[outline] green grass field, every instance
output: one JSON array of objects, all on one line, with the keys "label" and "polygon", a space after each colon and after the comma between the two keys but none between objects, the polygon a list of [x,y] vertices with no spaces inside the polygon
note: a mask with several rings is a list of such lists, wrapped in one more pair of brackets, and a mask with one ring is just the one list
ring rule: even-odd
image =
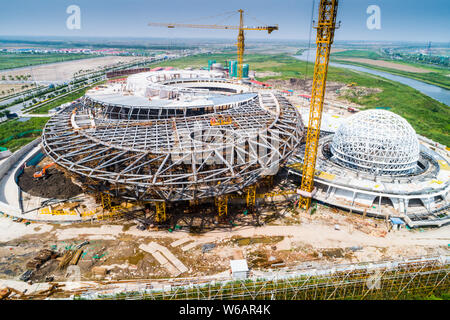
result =
[{"label": "green grass field", "polygon": [[30,113],[35,114],[41,114],[48,113],[49,110],[68,102],[71,102],[83,96],[88,89],[89,88],[85,88],[78,90],[68,94],[60,98],[58,98],[47,103],[45,103],[41,106],[39,108],[35,109]]},{"label": "green grass field", "polygon": [[[450,90],[450,70],[447,68],[434,67],[418,63],[399,61],[386,60],[379,54],[373,51],[361,50],[348,50],[331,54],[331,59],[335,62],[349,64],[368,68],[387,72],[421,81]],[[375,60],[382,60],[396,63],[400,65],[406,65],[430,71],[427,73],[419,73],[400,70],[358,62],[353,61],[341,60],[343,58],[363,58]]]},{"label": "green grass field", "polygon": [[94,56],[83,54],[64,54],[52,53],[48,54],[40,53],[35,54],[27,53],[10,53],[0,52],[0,70],[4,69],[8,69],[28,66],[30,65],[34,65],[51,63],[82,59],[91,58]]},{"label": "green grass field", "polygon": [[[444,104],[433,99],[408,86],[376,76],[341,68],[329,67],[328,80],[345,84],[354,82],[359,86],[370,88],[378,88],[383,91],[361,97],[346,97],[350,101],[360,104],[365,109],[380,107],[391,107],[391,111],[403,116],[416,130],[420,134],[450,147],[450,108]],[[250,70],[263,71],[275,71],[282,74],[278,76],[266,77],[258,80],[277,79],[304,78],[306,71],[306,62],[298,60],[287,55],[271,55],[251,54],[245,56],[245,63],[250,63]],[[236,59],[236,54],[217,54],[211,55],[203,54],[157,64],[151,66],[172,66],[181,68],[188,67],[205,67],[209,58],[223,63],[228,59]],[[312,79],[313,71],[313,64],[309,63],[307,77]]]},{"label": "green grass field", "polygon": [[346,51],[342,51],[336,52],[331,54],[331,57],[335,57],[356,58],[364,58],[378,60],[378,59],[382,59],[382,56],[378,53],[374,51],[366,50],[344,50]]},{"label": "green grass field", "polygon": [[[41,118],[31,118],[27,121],[21,122],[16,119],[8,121],[4,123],[0,124],[0,141],[7,138],[29,130],[38,129],[42,129],[46,123],[49,119],[49,117],[43,117]],[[36,139],[40,135],[39,131],[19,138],[15,138],[5,143],[0,145],[2,147],[6,147],[12,152],[16,151],[21,147]]]}]

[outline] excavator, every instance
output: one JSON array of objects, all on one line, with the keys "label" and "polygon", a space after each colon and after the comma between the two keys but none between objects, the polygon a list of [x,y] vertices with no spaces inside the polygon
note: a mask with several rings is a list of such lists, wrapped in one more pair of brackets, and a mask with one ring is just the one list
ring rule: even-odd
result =
[{"label": "excavator", "polygon": [[54,165],[55,163],[53,162],[43,167],[43,169],[34,173],[33,177],[37,179],[44,178],[47,176],[47,169]]}]

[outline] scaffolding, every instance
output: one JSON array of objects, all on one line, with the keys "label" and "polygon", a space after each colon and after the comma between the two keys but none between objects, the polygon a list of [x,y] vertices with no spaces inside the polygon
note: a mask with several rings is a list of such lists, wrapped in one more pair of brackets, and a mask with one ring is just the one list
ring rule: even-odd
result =
[{"label": "scaffolding", "polygon": [[386,299],[390,300],[407,299],[420,299],[449,292],[450,286],[450,257],[433,257],[427,258],[411,259],[407,261],[394,262],[390,261],[384,262],[367,263],[359,265],[336,265],[322,269],[316,268],[311,268],[303,270],[291,270],[284,272],[266,273],[273,276],[257,277],[242,280],[210,281],[190,279],[176,279],[170,287],[160,290],[154,290],[124,292],[117,296],[98,295],[96,299],[140,299],[163,300],[183,300],[187,299],[206,300],[266,300],[333,300],[348,299],[355,300]]}]

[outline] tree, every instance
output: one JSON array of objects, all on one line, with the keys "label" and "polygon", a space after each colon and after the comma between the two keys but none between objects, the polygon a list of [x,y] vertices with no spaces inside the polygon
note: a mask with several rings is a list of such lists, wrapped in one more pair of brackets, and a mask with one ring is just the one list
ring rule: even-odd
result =
[{"label": "tree", "polygon": [[8,117],[11,112],[10,110],[6,110],[3,112],[6,117]]}]

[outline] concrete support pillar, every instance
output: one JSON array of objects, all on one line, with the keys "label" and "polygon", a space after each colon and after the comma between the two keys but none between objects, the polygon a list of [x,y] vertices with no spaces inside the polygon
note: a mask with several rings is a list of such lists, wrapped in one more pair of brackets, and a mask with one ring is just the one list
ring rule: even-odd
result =
[{"label": "concrete support pillar", "polygon": [[382,198],[380,195],[379,200],[379,214],[381,214],[381,202]]},{"label": "concrete support pillar", "polygon": [[331,186],[328,186],[326,194],[325,199],[327,199],[330,193]]},{"label": "concrete support pillar", "polygon": [[406,199],[403,199],[404,205],[404,214],[407,214],[407,211],[409,203],[409,199],[408,198],[404,198]]}]

